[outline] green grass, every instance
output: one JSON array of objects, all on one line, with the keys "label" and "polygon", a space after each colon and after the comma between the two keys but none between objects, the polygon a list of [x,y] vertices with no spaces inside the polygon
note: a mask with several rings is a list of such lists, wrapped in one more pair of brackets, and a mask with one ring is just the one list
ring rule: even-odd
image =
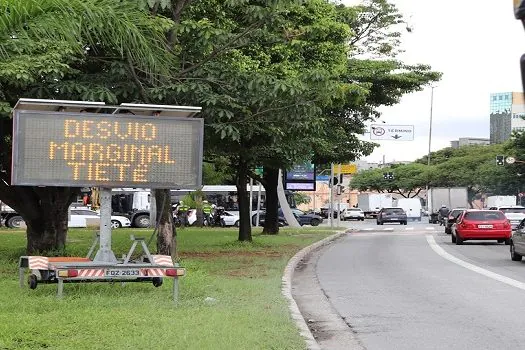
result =
[{"label": "green grass", "polygon": [[[65,297],[60,300],[56,298],[56,284],[40,284],[36,290],[20,289],[18,285],[17,265],[19,256],[24,254],[26,241],[24,231],[0,229],[0,349],[232,349],[305,349],[305,344],[290,317],[286,302],[280,293],[282,272],[289,258],[302,248],[331,234],[330,230],[320,228],[295,230],[285,229],[275,236],[260,235],[260,230],[255,230],[252,243],[237,242],[237,231],[232,229],[201,229],[188,228],[178,231],[179,262],[187,269],[187,275],[180,280],[179,304],[172,302],[172,280],[167,278],[159,289],[148,283],[117,283],[65,284],[64,289]],[[70,230],[65,256],[85,256],[91,244],[92,230]],[[131,245],[129,234],[149,237],[152,231],[120,229],[113,233],[113,249],[117,256],[126,253]],[[217,302],[205,303],[206,297],[214,298]]]}]

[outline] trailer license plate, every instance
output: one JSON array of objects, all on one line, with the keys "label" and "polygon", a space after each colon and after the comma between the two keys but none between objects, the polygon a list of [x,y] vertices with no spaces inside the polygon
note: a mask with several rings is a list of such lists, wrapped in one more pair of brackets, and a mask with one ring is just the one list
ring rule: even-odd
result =
[{"label": "trailer license plate", "polygon": [[483,229],[492,229],[493,227],[493,225],[478,225],[478,228]]},{"label": "trailer license plate", "polygon": [[106,269],[105,272],[105,277],[117,277],[126,278],[131,277],[129,278],[141,276],[140,275],[140,270],[138,269]]}]

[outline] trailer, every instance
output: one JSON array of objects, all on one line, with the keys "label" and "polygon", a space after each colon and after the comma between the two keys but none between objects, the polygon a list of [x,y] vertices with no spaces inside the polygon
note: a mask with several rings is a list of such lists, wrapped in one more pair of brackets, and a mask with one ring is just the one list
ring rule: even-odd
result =
[{"label": "trailer", "polygon": [[[92,256],[101,236],[97,235],[86,257],[56,257],[34,256],[21,256],[19,260],[19,285],[23,288],[26,274],[28,273],[27,282],[30,289],[36,289],[39,284],[58,284],[57,297],[63,297],[64,283],[97,282],[150,282],[156,287],[161,287],[164,278],[173,278],[173,300],[178,300],[178,278],[185,275],[186,270],[178,264],[173,262],[170,255],[151,255],[143,237],[130,236],[133,243],[127,255],[116,262],[95,261]],[[139,243],[143,250],[143,255],[138,259],[132,259],[133,253]]]}]

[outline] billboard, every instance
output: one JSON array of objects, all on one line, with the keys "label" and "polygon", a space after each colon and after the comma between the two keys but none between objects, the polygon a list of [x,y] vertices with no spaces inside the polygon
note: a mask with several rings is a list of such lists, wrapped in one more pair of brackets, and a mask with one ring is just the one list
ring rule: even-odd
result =
[{"label": "billboard", "polygon": [[141,116],[129,114],[102,114],[30,111],[17,110],[14,114],[12,180],[13,185],[67,186],[167,188],[195,188],[201,186],[203,137],[203,119],[151,116]]},{"label": "billboard", "polygon": [[311,163],[303,163],[295,166],[290,170],[285,173],[284,189],[288,190],[309,191],[315,191],[316,187],[316,178],[315,165]]}]

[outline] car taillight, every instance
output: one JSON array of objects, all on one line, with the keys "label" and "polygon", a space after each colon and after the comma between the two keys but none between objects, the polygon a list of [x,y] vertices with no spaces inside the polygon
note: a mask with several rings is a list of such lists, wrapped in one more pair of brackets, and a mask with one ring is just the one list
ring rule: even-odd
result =
[{"label": "car taillight", "polygon": [[452,216],[448,216],[448,220],[451,220],[455,218]]},{"label": "car taillight", "polygon": [[462,228],[465,229],[469,229],[476,228],[476,225],[470,222],[464,221],[460,224],[461,229]]},{"label": "car taillight", "polygon": [[505,221],[503,224],[503,228],[506,229],[510,229],[511,227],[511,225],[509,221]]}]

